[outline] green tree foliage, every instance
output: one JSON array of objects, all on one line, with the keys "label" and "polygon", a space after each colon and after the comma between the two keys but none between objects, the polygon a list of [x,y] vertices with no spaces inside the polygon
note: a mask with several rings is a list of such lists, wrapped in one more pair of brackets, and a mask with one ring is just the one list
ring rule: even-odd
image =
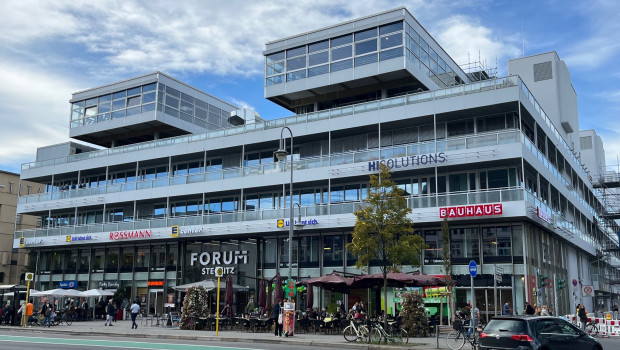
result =
[{"label": "green tree foliage", "polygon": [[183,303],[183,312],[182,312],[179,324],[181,329],[194,329],[196,320],[207,317],[208,313],[208,297],[206,289],[201,286],[196,287],[188,287]]},{"label": "green tree foliage", "polygon": [[[419,266],[424,240],[419,236],[413,234],[413,222],[407,216],[411,211],[401,189],[391,180],[391,173],[387,166],[379,164],[379,174],[371,175],[366,199],[364,205],[360,206],[354,214],[357,220],[353,232],[353,238],[351,243],[347,244],[347,249],[357,257],[356,267],[365,270],[372,261],[378,264],[383,275],[384,302],[387,302],[387,273],[392,272],[399,272],[403,265]],[[387,310],[386,305],[383,305],[383,310]]]},{"label": "green tree foliage", "polygon": [[123,300],[127,298],[128,296],[126,292],[125,288],[119,286],[115,292],[112,297],[113,302],[117,307],[121,307]]},{"label": "green tree foliage", "polygon": [[402,310],[400,314],[403,319],[403,327],[406,329],[410,336],[422,337],[428,335],[429,331],[428,320],[425,314],[423,299],[421,294],[417,292],[405,293],[402,296]]}]

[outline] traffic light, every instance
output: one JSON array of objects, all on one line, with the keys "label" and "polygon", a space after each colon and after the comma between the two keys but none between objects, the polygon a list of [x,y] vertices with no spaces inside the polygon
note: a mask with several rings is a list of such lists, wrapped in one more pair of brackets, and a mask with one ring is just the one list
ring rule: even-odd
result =
[{"label": "traffic light", "polygon": [[562,279],[558,279],[560,280],[557,280],[556,290],[560,290],[566,287],[566,280]]},{"label": "traffic light", "polygon": [[544,275],[539,275],[540,285],[540,287],[548,286],[549,285],[548,276]]}]

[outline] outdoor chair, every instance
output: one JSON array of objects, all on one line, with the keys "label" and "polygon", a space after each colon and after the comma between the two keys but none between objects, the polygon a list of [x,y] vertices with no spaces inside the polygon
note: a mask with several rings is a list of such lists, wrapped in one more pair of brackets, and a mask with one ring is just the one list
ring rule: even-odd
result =
[{"label": "outdoor chair", "polygon": [[297,320],[295,324],[296,324],[296,332],[301,333],[301,332],[306,333],[308,332],[309,323],[309,319],[306,318],[302,318],[302,319]]},{"label": "outdoor chair", "polygon": [[312,320],[312,326],[316,335],[317,331],[319,332],[324,328],[325,324],[325,322],[321,320]]},{"label": "outdoor chair", "polygon": [[237,331],[242,332],[248,332],[250,329],[251,321],[247,319],[241,318],[238,319],[237,327]]}]

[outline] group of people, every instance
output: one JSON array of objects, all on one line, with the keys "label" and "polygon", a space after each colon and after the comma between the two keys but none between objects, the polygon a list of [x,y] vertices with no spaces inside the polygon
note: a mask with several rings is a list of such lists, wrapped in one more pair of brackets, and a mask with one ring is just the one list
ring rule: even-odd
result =
[{"label": "group of people", "polygon": [[538,306],[534,307],[531,305],[526,301],[525,304],[525,308],[523,312],[526,315],[535,315],[548,316],[552,316],[553,312],[552,308],[551,308],[546,305]]}]

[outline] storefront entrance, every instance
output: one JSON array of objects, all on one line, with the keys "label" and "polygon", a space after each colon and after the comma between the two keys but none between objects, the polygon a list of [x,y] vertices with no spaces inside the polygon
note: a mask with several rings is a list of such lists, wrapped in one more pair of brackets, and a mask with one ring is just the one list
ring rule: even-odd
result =
[{"label": "storefront entrance", "polygon": [[147,305],[148,305],[149,314],[152,315],[154,314],[159,315],[163,314],[163,310],[164,296],[163,289],[150,289],[148,295]]},{"label": "storefront entrance", "polygon": [[509,288],[497,288],[497,305],[495,302],[495,293],[494,288],[485,288],[483,289],[475,289],[476,305],[479,309],[481,314],[482,323],[487,323],[493,316],[502,314],[502,307],[507,302],[511,302],[511,310],[512,308],[512,290]]}]

